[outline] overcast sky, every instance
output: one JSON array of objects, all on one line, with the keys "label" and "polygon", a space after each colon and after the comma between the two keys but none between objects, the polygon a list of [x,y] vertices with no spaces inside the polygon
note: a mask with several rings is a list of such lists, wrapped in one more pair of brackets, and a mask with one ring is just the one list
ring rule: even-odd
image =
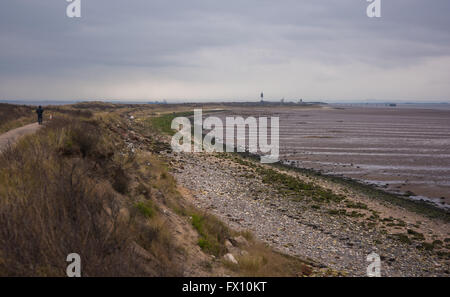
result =
[{"label": "overcast sky", "polygon": [[365,100],[369,99],[390,100],[450,101],[450,0],[382,0],[382,18],[367,18],[366,8],[369,3],[361,0],[82,0],[82,18],[73,20],[66,16],[67,1],[63,0],[1,0],[0,5],[0,99],[23,99],[76,100],[93,99],[193,101],[220,100],[257,100],[263,90],[267,99],[297,99],[333,101]]}]

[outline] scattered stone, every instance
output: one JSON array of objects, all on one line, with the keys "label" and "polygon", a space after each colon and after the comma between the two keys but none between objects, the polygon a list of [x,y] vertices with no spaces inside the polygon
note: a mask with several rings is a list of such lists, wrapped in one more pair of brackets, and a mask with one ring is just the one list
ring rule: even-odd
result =
[{"label": "scattered stone", "polygon": [[241,250],[240,254],[242,255],[240,256],[247,256],[250,254],[245,250]]},{"label": "scattered stone", "polygon": [[235,258],[231,253],[228,253],[224,255],[224,258],[225,260],[235,264],[238,264],[238,262]]},{"label": "scattered stone", "polygon": [[225,243],[224,243],[227,248],[229,249],[233,248],[233,244],[228,240],[225,240]]},{"label": "scattered stone", "polygon": [[[347,276],[366,276],[368,262],[365,257],[373,250],[389,259],[382,267],[382,276],[449,276],[443,271],[448,270],[449,264],[443,262],[441,267],[434,266],[434,255],[424,252],[412,245],[404,244],[387,232],[380,232],[379,225],[368,221],[359,221],[346,215],[330,215],[327,211],[340,208],[335,204],[322,203],[320,209],[315,209],[310,206],[316,203],[303,199],[297,200],[289,199],[274,188],[266,184],[255,174],[253,178],[242,177],[235,163],[205,154],[194,154],[172,153],[172,157],[183,163],[183,167],[175,167],[173,173],[179,184],[195,193],[194,205],[202,209],[208,209],[232,228],[238,230],[250,230],[259,240],[284,253],[302,258],[312,259],[318,266],[337,271],[345,272]],[[242,236],[229,239],[231,245],[229,251],[242,256],[238,248],[246,246],[247,240]],[[256,195],[259,200],[253,200]],[[311,182],[318,182],[315,178]]]},{"label": "scattered stone", "polygon": [[241,235],[237,237],[236,237],[232,239],[231,240],[233,244],[234,242],[234,245],[241,247],[245,247],[249,245],[248,241]]}]

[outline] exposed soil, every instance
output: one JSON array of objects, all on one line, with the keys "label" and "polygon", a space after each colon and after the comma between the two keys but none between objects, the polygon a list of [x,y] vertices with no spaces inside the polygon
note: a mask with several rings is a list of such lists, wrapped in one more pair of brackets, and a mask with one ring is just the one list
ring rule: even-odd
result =
[{"label": "exposed soil", "polygon": [[34,123],[22,127],[11,130],[1,135],[0,136],[0,152],[7,148],[9,144],[10,145],[14,144],[19,138],[28,134],[31,134],[35,132],[42,127],[44,127],[42,125],[38,125],[38,123]]}]

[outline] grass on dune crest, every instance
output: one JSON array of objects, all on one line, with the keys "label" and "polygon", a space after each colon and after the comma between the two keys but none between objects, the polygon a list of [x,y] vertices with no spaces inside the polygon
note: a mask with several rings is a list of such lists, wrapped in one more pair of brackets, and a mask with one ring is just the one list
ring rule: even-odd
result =
[{"label": "grass on dune crest", "polygon": [[100,178],[104,173],[90,170],[97,164],[112,166],[109,160],[111,150],[100,136],[100,132],[93,123],[69,119],[61,119],[54,122],[46,129],[24,139],[1,155],[0,170],[0,250],[0,275],[9,276],[60,276],[64,275],[66,265],[65,260],[68,254],[75,252],[81,254],[84,275],[121,275],[134,270],[134,262],[127,246],[130,239],[126,231],[126,223],[121,221],[119,214],[121,203],[117,193],[106,179]]},{"label": "grass on dune crest", "polygon": [[[67,116],[53,121],[46,128],[26,137],[0,155],[0,241],[0,276],[64,276],[67,265],[66,258],[69,253],[78,253],[82,258],[82,276],[136,276],[179,275],[179,270],[170,263],[171,259],[167,255],[172,247],[171,240],[167,235],[163,225],[158,223],[158,215],[154,216],[154,222],[150,222],[147,217],[140,216],[138,209],[130,206],[135,204],[130,198],[134,192],[134,187],[131,183],[130,170],[135,164],[134,157],[125,155],[119,144],[113,141],[114,137],[105,133],[104,123],[93,120],[84,120]],[[154,260],[150,264],[139,258],[134,249],[136,241],[144,247],[146,260]]]},{"label": "grass on dune crest", "polygon": [[[36,106],[20,105],[6,104],[0,103],[0,134],[19,127],[36,122],[37,122],[37,116],[35,111],[37,107]],[[51,114],[53,117],[70,116],[80,118],[91,118],[94,113],[90,110],[75,108],[71,106],[44,106],[44,122],[48,122]]]},{"label": "grass on dune crest", "polygon": [[8,131],[12,129],[20,127],[33,122],[37,120],[34,112],[34,108],[30,106],[22,105],[18,105],[6,104],[0,103],[0,134]]}]

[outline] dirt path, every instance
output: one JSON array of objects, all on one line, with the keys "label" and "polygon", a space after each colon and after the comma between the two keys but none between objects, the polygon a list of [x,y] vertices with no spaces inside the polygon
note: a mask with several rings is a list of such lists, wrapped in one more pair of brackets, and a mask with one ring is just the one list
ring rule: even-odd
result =
[{"label": "dirt path", "polygon": [[39,126],[38,123],[32,123],[19,128],[14,129],[0,135],[0,152],[1,152],[7,148],[9,144],[13,144],[14,143],[21,137],[25,135],[33,133],[39,129],[44,126]]}]

